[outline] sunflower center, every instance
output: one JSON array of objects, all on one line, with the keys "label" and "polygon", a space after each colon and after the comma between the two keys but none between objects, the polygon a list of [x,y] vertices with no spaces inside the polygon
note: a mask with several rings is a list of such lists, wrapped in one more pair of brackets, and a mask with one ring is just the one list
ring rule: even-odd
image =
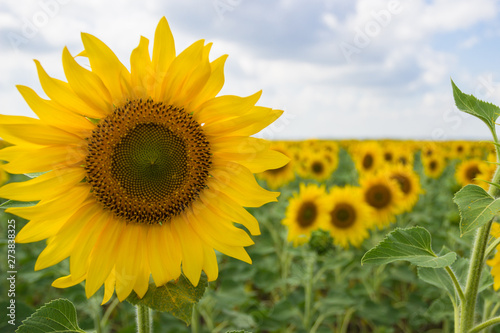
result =
[{"label": "sunflower center", "polygon": [[184,110],[151,101],[134,100],[128,103],[100,121],[88,141],[88,153],[86,159],[87,180],[92,187],[92,191],[97,200],[119,217],[123,218],[128,222],[155,224],[160,224],[179,214],[194,201],[205,187],[208,177],[211,164],[211,155],[209,145],[200,125]]},{"label": "sunflower center", "polygon": [[366,170],[370,169],[373,165],[374,160],[372,155],[370,154],[366,154],[368,155],[365,155],[362,161],[363,168]]},{"label": "sunflower center", "polygon": [[114,148],[112,155],[111,168],[111,174],[127,193],[138,198],[158,200],[172,193],[181,186],[186,176],[184,172],[187,163],[186,148],[184,141],[165,126],[152,123],[146,123],[138,125],[127,133]]},{"label": "sunflower center", "polygon": [[313,161],[311,168],[313,173],[316,174],[322,174],[324,169],[324,164],[319,161],[315,161],[314,163]]},{"label": "sunflower center", "polygon": [[391,152],[386,152],[384,155],[384,160],[388,162],[391,162],[393,160],[393,156]]},{"label": "sunflower center", "polygon": [[302,228],[306,228],[314,224],[317,214],[317,208],[315,203],[308,201],[302,204],[299,210],[298,215],[298,223]]},{"label": "sunflower center", "polygon": [[429,164],[429,169],[432,171],[436,170],[438,165],[436,164],[438,163],[434,160],[432,160]]},{"label": "sunflower center", "polygon": [[334,210],[330,213],[331,223],[336,227],[342,229],[346,229],[353,225],[356,219],[356,212],[353,206],[349,204],[345,203],[340,203],[335,206]]},{"label": "sunflower center", "polygon": [[401,191],[405,194],[411,193],[410,192],[412,188],[412,185],[408,177],[402,174],[398,174],[391,175],[391,179],[396,180],[400,187]]},{"label": "sunflower center", "polygon": [[381,184],[377,184],[370,187],[365,193],[365,199],[368,204],[373,207],[377,209],[382,209],[390,204],[392,199],[392,195],[390,189]]},{"label": "sunflower center", "polygon": [[475,165],[471,165],[466,171],[466,177],[470,183],[471,182],[477,177],[477,176],[480,172],[479,168]]}]

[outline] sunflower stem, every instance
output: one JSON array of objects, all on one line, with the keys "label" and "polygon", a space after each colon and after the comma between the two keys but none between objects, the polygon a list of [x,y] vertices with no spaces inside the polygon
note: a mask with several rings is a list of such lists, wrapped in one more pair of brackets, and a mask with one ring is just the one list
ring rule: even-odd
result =
[{"label": "sunflower stem", "polygon": [[152,316],[150,309],[146,306],[145,305],[137,304],[136,306],[137,324],[137,333],[153,333]]},{"label": "sunflower stem", "polygon": [[[465,302],[461,302],[460,332],[465,333],[469,332],[472,328],[474,324],[475,312],[479,283],[485,260],[486,249],[490,235],[490,231],[493,219],[477,230],[472,252],[465,290],[464,294],[465,298]],[[493,198],[497,198],[500,194],[500,189],[495,186],[490,185],[488,192]],[[497,167],[492,180],[492,183],[498,184],[500,181],[500,167]],[[500,160],[500,150],[499,146],[496,146],[496,150],[497,160]],[[498,143],[498,139],[495,131],[492,130],[493,137],[495,142]]]},{"label": "sunflower stem", "polygon": [[197,305],[194,305],[193,308],[191,324],[191,332],[194,333],[200,333],[200,313]]},{"label": "sunflower stem", "polygon": [[304,318],[304,327],[307,332],[309,332],[311,325],[313,293],[313,285],[315,257],[314,254],[311,254],[306,257],[306,268],[305,291],[305,295]]}]

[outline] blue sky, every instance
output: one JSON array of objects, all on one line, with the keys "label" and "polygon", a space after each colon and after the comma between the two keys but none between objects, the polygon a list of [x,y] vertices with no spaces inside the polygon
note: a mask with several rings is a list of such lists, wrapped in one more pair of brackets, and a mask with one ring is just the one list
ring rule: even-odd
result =
[{"label": "blue sky", "polygon": [[38,59],[52,76],[64,79],[61,62],[62,47],[67,46],[74,55],[82,50],[80,31],[92,33],[109,45],[127,66],[131,50],[138,44],[140,34],[152,40],[156,23],[164,15],[168,20],[175,39],[178,52],[200,38],[214,43],[212,50],[213,59],[223,54],[230,54],[226,66],[226,82],[222,94],[248,95],[262,89],[263,93],[259,104],[285,110],[284,116],[260,136],[270,139],[343,138],[448,139],[489,139],[486,127],[479,121],[457,111],[452,98],[450,78],[465,92],[474,94],[478,97],[500,105],[500,38],[499,1],[489,0],[390,1],[374,0],[341,1],[337,0],[308,1],[300,0],[216,0],[150,1],[145,4],[133,0],[111,1],[86,0],[24,0],[21,6],[18,0],[2,0],[0,7],[0,101],[3,114],[33,115],[15,88],[16,84],[28,85],[42,94],[32,59]]}]

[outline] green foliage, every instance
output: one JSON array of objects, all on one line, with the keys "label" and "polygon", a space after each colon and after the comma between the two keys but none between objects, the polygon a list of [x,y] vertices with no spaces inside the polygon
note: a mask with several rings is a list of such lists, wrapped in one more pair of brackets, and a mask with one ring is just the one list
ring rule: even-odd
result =
[{"label": "green foliage", "polygon": [[157,311],[168,312],[182,320],[188,325],[191,323],[192,314],[194,305],[200,300],[203,295],[208,284],[206,276],[203,274],[197,286],[193,286],[185,276],[182,274],[176,282],[170,282],[158,288],[155,284],[150,284],[147,292],[141,300],[134,291],[126,300],[135,305],[139,304],[147,306],[152,309]]},{"label": "green foliage", "polygon": [[76,310],[72,302],[66,299],[57,299],[46,304],[40,308],[22,323],[16,331],[16,333],[23,333],[42,332],[47,333],[51,332],[72,333],[86,333],[78,326]]},{"label": "green foliage", "polygon": [[482,120],[490,129],[492,133],[495,133],[495,123],[497,119],[500,114],[500,108],[493,104],[479,100],[475,97],[464,93],[451,81],[453,90],[453,94],[457,108],[462,111],[470,114]]},{"label": "green foliage", "polygon": [[361,261],[362,264],[384,264],[399,260],[405,260],[415,265],[422,267],[428,267],[437,268],[451,265],[456,259],[456,252],[449,252],[442,256],[437,256],[433,251],[431,247],[431,234],[424,228],[419,226],[406,229],[396,229],[389,233],[383,241],[364,255]]},{"label": "green foliage", "polygon": [[0,209],[5,209],[17,207],[28,207],[36,205],[39,202],[37,201],[32,201],[28,202],[11,200],[8,200],[0,204]]},{"label": "green foliage", "polygon": [[494,198],[490,195],[482,188],[476,185],[467,185],[457,192],[454,198],[454,201],[458,207],[461,215],[460,228],[461,236],[480,227],[489,222],[500,210],[500,200]]}]

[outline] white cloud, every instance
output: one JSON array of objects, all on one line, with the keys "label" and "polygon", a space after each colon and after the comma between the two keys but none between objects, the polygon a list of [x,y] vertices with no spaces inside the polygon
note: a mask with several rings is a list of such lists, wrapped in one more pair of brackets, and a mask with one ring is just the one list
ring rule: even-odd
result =
[{"label": "white cloud", "polygon": [[[474,30],[481,24],[489,34],[491,48],[498,53],[498,34],[493,34],[498,13],[497,1],[479,0],[475,2],[443,0],[429,1],[420,0],[392,2],[401,6],[394,7],[389,0],[360,0],[353,2],[334,0],[264,2],[242,0],[226,1],[234,7],[221,17],[210,1],[161,2],[107,1],[89,0],[85,2],[66,1],[28,43],[16,51],[6,47],[0,55],[0,100],[5,114],[23,114],[28,109],[13,86],[19,82],[40,91],[32,58],[40,59],[51,75],[64,79],[60,62],[61,50],[66,44],[74,55],[81,50],[80,31],[92,33],[109,45],[127,66],[131,50],[137,45],[140,35],[144,35],[152,41],[155,27],[160,17],[166,14],[175,37],[178,52],[202,37],[213,43],[212,59],[228,52],[230,56],[226,64],[226,84],[222,92],[226,94],[248,95],[263,88],[263,95],[259,104],[283,109],[295,118],[274,135],[289,138],[324,137],[423,136],[430,135],[437,126],[445,130],[447,137],[458,136],[470,130],[463,122],[460,132],[450,127],[446,112],[453,107],[449,78],[469,84],[463,91],[472,92],[479,84],[479,78],[492,74],[494,81],[500,77],[500,72],[483,66],[480,75],[472,71],[457,52],[463,48],[482,44],[486,32]],[[16,0],[5,0],[0,17],[0,32],[22,32],[22,24],[43,9],[38,1],[31,0],[20,6]],[[358,48],[350,62],[345,59],[338,46],[342,41]],[[456,42],[439,43],[456,33],[482,37],[457,38]],[[355,38],[359,31],[369,39],[365,46],[357,45]],[[496,96],[497,88],[490,96]]]}]

